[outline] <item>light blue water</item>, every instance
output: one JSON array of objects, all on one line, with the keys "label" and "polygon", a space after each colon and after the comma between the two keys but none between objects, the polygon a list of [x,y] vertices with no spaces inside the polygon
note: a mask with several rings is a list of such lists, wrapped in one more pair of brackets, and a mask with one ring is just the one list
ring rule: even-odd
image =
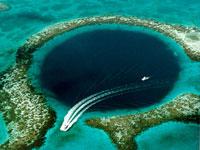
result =
[{"label": "light blue water", "polygon": [[[200,0],[168,0],[164,1],[160,0],[99,0],[46,0],[39,1],[33,0],[0,0],[7,3],[12,7],[9,11],[0,12],[0,41],[0,45],[1,51],[4,51],[4,53],[0,52],[0,66],[4,67],[4,63],[5,64],[11,63],[9,59],[12,55],[8,54],[11,48],[15,49],[17,47],[28,37],[46,26],[62,20],[69,20],[75,18],[87,16],[100,15],[129,15],[136,16],[144,18],[150,18],[161,21],[165,22],[174,23],[179,23],[187,25],[191,25],[200,26]],[[8,59],[2,59],[6,57]]]},{"label": "light blue water", "polygon": [[[122,15],[130,15],[145,18],[155,19],[156,20],[169,23],[174,23],[192,26],[196,26],[200,27],[200,0],[167,0],[165,1],[159,0],[80,0],[19,0],[0,0],[2,2],[8,3],[12,8],[8,11],[0,12],[0,72],[14,62],[14,56],[17,47],[23,43],[29,36],[39,31],[46,26],[59,21],[87,16],[100,15],[113,15],[117,14]],[[46,150],[62,149],[79,150],[100,150],[115,149],[114,145],[110,143],[110,139],[108,137],[103,131],[91,128],[83,124],[86,118],[97,116],[108,116],[118,114],[126,114],[134,112],[135,110],[131,112],[126,110],[115,111],[108,113],[89,113],[85,114],[74,128],[69,133],[61,133],[58,129],[61,124],[64,114],[67,112],[68,108],[57,101],[49,98],[49,102],[56,110],[58,117],[54,128],[50,130],[47,135],[47,141],[44,146],[39,149]],[[174,54],[179,56],[182,71],[179,76],[177,83],[172,90],[161,102],[166,102],[178,94],[186,92],[200,93],[200,63],[191,61],[183,52],[183,50],[174,42],[162,36],[158,36],[167,42],[174,50]],[[41,51],[37,53],[34,62],[36,67],[32,67],[31,72],[33,77],[37,78],[38,72],[39,72],[38,68],[41,64],[41,62],[45,55],[45,51]],[[4,121],[0,121],[0,144],[7,139]],[[188,131],[184,133],[193,139],[194,139],[196,135],[194,128],[189,125],[179,125],[178,128],[183,126]],[[62,37],[54,39],[58,41],[51,42],[41,49],[48,51],[52,48],[53,44],[57,42],[62,41]],[[194,142],[188,139],[184,141],[185,144],[195,149]],[[165,143],[159,145],[158,139],[153,141],[156,147],[162,149]],[[171,129],[177,129],[177,125],[178,124],[170,124]],[[170,142],[177,143],[177,138],[173,138]],[[163,131],[169,127],[167,124],[166,126],[162,126]],[[148,133],[158,137],[159,135],[155,133]],[[177,137],[180,137],[181,133],[177,132]],[[168,130],[161,135],[168,134]],[[34,80],[34,82],[36,86],[38,81]],[[140,112],[145,110],[136,110]],[[183,85],[182,81],[186,81]],[[175,148],[178,149],[180,145]],[[149,29],[148,32],[152,33]]]},{"label": "light blue water", "polygon": [[0,144],[2,144],[7,140],[9,136],[6,128],[6,124],[5,123],[2,115],[0,111]]},{"label": "light blue water", "polygon": [[88,115],[84,115],[80,122],[78,122],[77,126],[74,126],[73,129],[66,133],[67,132],[61,132],[60,129],[60,125],[62,124],[63,118],[66,113],[66,111],[70,108],[60,103],[56,100],[51,98],[48,98],[49,102],[57,112],[57,118],[55,126],[53,129],[49,130],[46,136],[47,138],[46,143],[38,150],[63,150],[67,149],[74,150],[114,150],[116,149],[109,138],[106,133],[100,130],[92,128],[89,127],[84,124],[84,120],[89,117],[94,116],[103,116],[103,114],[101,113],[91,113]]},{"label": "light blue water", "polygon": [[160,150],[162,146],[162,150],[198,150],[199,148],[200,141],[199,140],[200,126],[198,126],[194,124],[188,124],[173,122],[168,122],[152,128],[147,130],[141,135],[137,136],[136,141],[138,144],[138,150]]}]

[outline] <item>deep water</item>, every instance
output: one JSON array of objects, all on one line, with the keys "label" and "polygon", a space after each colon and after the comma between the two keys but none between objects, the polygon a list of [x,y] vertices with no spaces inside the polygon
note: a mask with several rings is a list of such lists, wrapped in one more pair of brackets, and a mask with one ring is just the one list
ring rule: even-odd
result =
[{"label": "deep water", "polygon": [[[54,47],[49,54],[45,57],[41,70],[41,83],[44,88],[54,93],[59,100],[70,106],[88,96],[100,91],[120,86],[127,85],[131,83],[137,86],[144,86],[151,83],[153,85],[149,88],[146,88],[140,92],[134,92],[115,97],[107,100],[96,105],[95,108],[105,109],[116,108],[138,108],[147,106],[160,101],[163,96],[170,90],[177,78],[180,70],[179,63],[177,58],[170,49],[169,46],[160,39],[154,36],[140,32],[124,30],[97,29],[92,31],[80,33],[66,40],[62,43]],[[154,88],[154,81],[168,81],[165,87]],[[144,81],[140,80],[145,76],[151,77],[148,81]]]}]

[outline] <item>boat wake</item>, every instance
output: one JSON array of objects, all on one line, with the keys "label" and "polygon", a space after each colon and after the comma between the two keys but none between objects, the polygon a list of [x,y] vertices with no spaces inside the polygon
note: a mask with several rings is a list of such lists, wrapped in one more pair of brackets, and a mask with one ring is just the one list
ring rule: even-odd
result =
[{"label": "boat wake", "polygon": [[66,131],[70,129],[73,125],[73,124],[77,122],[77,121],[85,111],[94,105],[100,102],[116,96],[123,95],[127,93],[136,92],[144,90],[149,88],[154,89],[158,88],[165,87],[171,83],[168,81],[151,81],[149,82],[147,84],[147,82],[140,84],[130,84],[117,87],[109,89],[96,93],[85,98],[80,101],[71,108],[68,112],[64,118],[64,120],[60,128],[61,131]]}]

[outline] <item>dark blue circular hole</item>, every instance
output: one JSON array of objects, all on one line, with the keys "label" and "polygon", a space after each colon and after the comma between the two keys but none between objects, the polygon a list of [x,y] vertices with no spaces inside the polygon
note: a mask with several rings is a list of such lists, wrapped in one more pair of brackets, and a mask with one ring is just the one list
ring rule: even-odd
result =
[{"label": "dark blue circular hole", "polygon": [[[144,85],[151,81],[170,81],[167,86],[158,88],[146,88],[142,91],[129,93],[114,97],[95,105],[95,109],[107,110],[111,109],[128,108],[139,108],[148,106],[160,102],[161,98],[167,94],[177,79],[180,69],[177,57],[173,55],[172,51],[166,43],[157,37],[138,31],[121,30],[100,29],[81,33],[74,36],[55,47],[46,57],[43,63],[40,76],[41,86],[51,92],[62,102],[70,106],[73,105],[82,99],[90,95],[100,91],[132,83],[136,85]],[[150,76],[149,82],[140,80],[145,76]]]}]

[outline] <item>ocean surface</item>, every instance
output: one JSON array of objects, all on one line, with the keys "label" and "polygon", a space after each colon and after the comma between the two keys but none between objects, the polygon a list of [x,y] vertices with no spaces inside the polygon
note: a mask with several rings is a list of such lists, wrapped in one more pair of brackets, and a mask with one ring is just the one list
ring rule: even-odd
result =
[{"label": "ocean surface", "polygon": [[3,121],[3,117],[1,113],[0,114],[0,144],[3,144],[8,138],[9,137],[8,133],[6,129],[6,125],[4,119]]},{"label": "ocean surface", "polygon": [[[85,27],[62,35],[49,42],[44,46],[34,53],[34,60],[29,73],[32,82],[35,87],[40,88],[46,92],[48,102],[55,110],[57,114],[57,119],[54,127],[48,131],[44,145],[39,150],[62,150],[66,149],[75,150],[112,150],[116,149],[105,132],[85,125],[84,120],[91,117],[119,115],[132,113],[151,109],[163,103],[167,102],[179,94],[189,92],[200,94],[200,63],[192,61],[188,58],[181,47],[172,40],[158,33],[153,32],[149,29],[115,25],[111,26],[104,25],[100,26]],[[66,1],[62,0],[44,0],[40,1],[20,0],[0,0],[12,7],[7,11],[0,12],[0,71],[4,70],[15,61],[15,53],[17,48],[30,36],[47,26],[60,21],[68,20],[87,16],[106,15],[117,15],[136,16],[142,18],[152,19],[163,22],[200,27],[200,0],[168,0],[164,1],[158,0],[95,0],[70,0]],[[133,104],[132,101],[125,101],[123,105],[105,103],[86,113],[80,119],[69,132],[60,132],[59,128],[63,120],[64,116],[72,105],[82,98],[102,89],[109,88],[131,82],[135,82],[139,84],[140,79],[143,75],[152,76],[152,79],[167,80],[172,79],[168,88],[160,89],[160,98],[156,99],[155,94],[151,90],[152,98],[150,102],[147,106],[147,100],[139,94],[135,96],[144,100],[140,105],[139,100],[128,108],[128,104]],[[161,149],[166,150],[182,149],[185,150],[198,150],[198,141],[197,134],[200,129],[199,125],[170,122],[150,129],[144,132],[136,139],[139,146],[139,150],[151,150],[150,145],[154,145],[153,150]],[[112,80],[108,76],[106,82],[98,87],[90,89],[86,92],[81,90],[83,86],[90,87],[93,78],[98,84],[109,72],[112,75],[121,68],[121,73],[116,76],[116,79]],[[6,141],[8,136],[3,118],[0,115],[0,144]],[[127,46],[125,55],[121,58],[111,56],[113,52],[121,53],[119,45],[123,47]],[[114,44],[110,33],[123,36],[126,40],[119,38],[120,42]],[[137,43],[132,46],[125,45],[130,36],[132,40],[131,43]],[[106,47],[102,47],[102,51],[97,47],[102,45],[101,42],[108,42]],[[146,42],[142,45],[135,36],[139,37]],[[86,74],[81,74],[80,69],[84,69],[88,67],[88,72],[82,71]],[[55,69],[61,70],[60,77],[56,78],[58,73]],[[81,83],[83,76],[88,85]],[[97,39],[91,38],[92,34],[98,35]],[[89,49],[87,48],[95,41],[94,47]],[[93,60],[97,60],[102,63],[96,65]],[[76,44],[76,47],[73,47],[77,41],[80,41],[81,46]],[[97,71],[97,74],[88,75],[88,73]],[[149,89],[145,89],[145,93],[150,93]],[[134,67],[128,72],[126,68]],[[150,48],[152,43],[155,47],[155,49]],[[66,83],[69,79],[75,82]],[[109,47],[109,43],[117,47]],[[70,87],[76,82],[74,89]],[[80,96],[76,99],[76,91]],[[99,52],[100,54],[93,53],[94,50]],[[77,51],[68,51],[73,48]],[[135,49],[134,54],[130,49]],[[81,62],[89,62],[85,65]],[[127,63],[120,63],[121,60]],[[106,62],[101,62],[103,58]],[[69,64],[74,64],[70,68]],[[59,83],[64,81],[64,85]],[[52,91],[50,94],[46,90]],[[133,47],[138,45],[142,47]],[[109,107],[103,107],[107,104]],[[116,80],[121,82],[115,83]],[[72,67],[77,65],[77,68]],[[70,90],[71,92],[65,93]]]},{"label": "ocean surface", "polygon": [[194,124],[187,124],[175,122],[168,122],[155,127],[151,128],[146,131],[141,135],[139,135],[136,139],[137,144],[138,142],[138,149],[141,150],[143,149],[148,150],[160,150],[162,146],[163,148],[161,149],[172,150],[198,150],[199,148],[199,141],[197,140],[199,137],[199,130],[199,126]]}]

